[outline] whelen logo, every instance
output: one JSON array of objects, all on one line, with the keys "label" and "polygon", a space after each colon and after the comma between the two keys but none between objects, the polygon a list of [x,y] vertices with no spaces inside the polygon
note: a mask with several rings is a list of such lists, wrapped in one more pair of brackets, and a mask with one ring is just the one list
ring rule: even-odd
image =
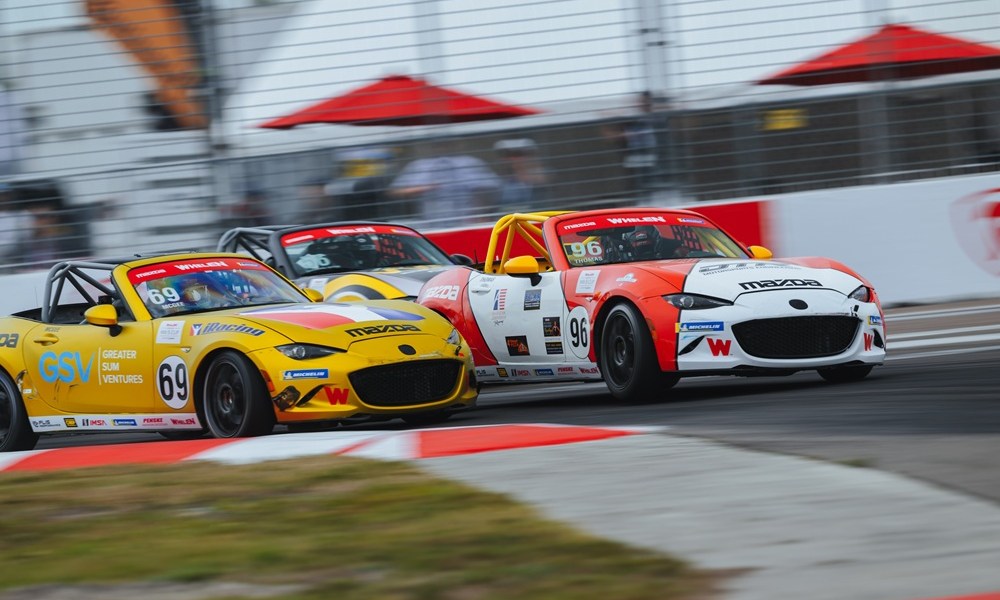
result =
[{"label": "whelen logo", "polygon": [[230,267],[225,261],[208,261],[210,262],[200,263],[176,264],[175,268],[181,271],[185,271],[193,269],[201,269],[215,267]]},{"label": "whelen logo", "polygon": [[644,216],[642,217],[625,217],[619,218],[609,217],[608,222],[612,224],[626,224],[649,223],[666,223],[666,219],[661,216]]},{"label": "whelen logo", "polygon": [[808,279],[773,279],[771,280],[764,280],[744,282],[739,283],[740,287],[745,290],[753,290],[769,288],[790,287],[822,287],[822,284],[816,280]]},{"label": "whelen logo", "polygon": [[417,326],[406,324],[387,324],[383,325],[375,325],[348,329],[346,332],[352,337],[357,337],[382,333],[401,332],[419,332],[420,330]]}]

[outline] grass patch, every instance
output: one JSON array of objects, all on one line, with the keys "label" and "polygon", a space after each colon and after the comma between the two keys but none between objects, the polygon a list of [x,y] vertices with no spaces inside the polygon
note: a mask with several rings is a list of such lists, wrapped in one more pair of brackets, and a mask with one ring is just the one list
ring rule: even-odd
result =
[{"label": "grass patch", "polygon": [[561,524],[541,519],[533,510],[503,497],[430,476],[406,464],[374,462],[338,457],[313,458],[234,467],[199,463],[152,467],[111,467],[40,474],[0,474],[0,534],[0,591],[21,586],[161,582],[236,582],[269,585],[295,584],[301,591],[280,596],[304,600],[365,598],[482,600],[494,598],[534,598],[695,599],[711,592],[711,578],[669,557],[594,538]]}]

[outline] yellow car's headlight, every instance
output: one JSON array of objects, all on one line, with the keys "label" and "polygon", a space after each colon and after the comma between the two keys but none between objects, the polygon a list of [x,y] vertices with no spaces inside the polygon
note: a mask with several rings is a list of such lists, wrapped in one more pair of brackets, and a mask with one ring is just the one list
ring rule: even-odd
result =
[{"label": "yellow car's headlight", "polygon": [[346,352],[344,350],[336,348],[307,344],[289,344],[287,345],[277,346],[276,349],[287,357],[297,360],[304,360],[325,357],[333,354]]},{"label": "yellow car's headlight", "polygon": [[462,338],[460,334],[457,329],[453,329],[449,335],[446,339],[446,342],[453,345],[460,345],[462,342]]}]

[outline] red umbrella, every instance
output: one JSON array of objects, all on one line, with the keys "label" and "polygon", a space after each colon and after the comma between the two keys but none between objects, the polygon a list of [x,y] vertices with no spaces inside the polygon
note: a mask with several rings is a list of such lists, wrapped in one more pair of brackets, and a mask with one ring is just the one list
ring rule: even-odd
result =
[{"label": "red umbrella", "polygon": [[761,85],[778,84],[805,86],[890,79],[911,78],[1000,68],[1000,50],[990,46],[935,33],[900,24],[889,24],[882,27],[879,31],[758,81]]},{"label": "red umbrella", "polygon": [[508,118],[537,114],[537,110],[505,104],[485,98],[433,85],[422,79],[398,75],[394,75],[279,118],[263,123],[262,128],[285,129],[308,123],[334,123],[358,125],[396,125],[407,126],[465,122]]}]

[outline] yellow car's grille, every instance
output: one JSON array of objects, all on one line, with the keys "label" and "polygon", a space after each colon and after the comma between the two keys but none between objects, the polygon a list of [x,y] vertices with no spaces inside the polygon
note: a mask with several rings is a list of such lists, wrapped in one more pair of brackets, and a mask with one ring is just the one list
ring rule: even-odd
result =
[{"label": "yellow car's grille", "polygon": [[453,392],[461,376],[463,365],[462,361],[447,359],[434,359],[376,366],[359,370],[350,374],[349,379],[359,399],[370,406],[388,407],[417,405],[435,402],[446,398]]}]

